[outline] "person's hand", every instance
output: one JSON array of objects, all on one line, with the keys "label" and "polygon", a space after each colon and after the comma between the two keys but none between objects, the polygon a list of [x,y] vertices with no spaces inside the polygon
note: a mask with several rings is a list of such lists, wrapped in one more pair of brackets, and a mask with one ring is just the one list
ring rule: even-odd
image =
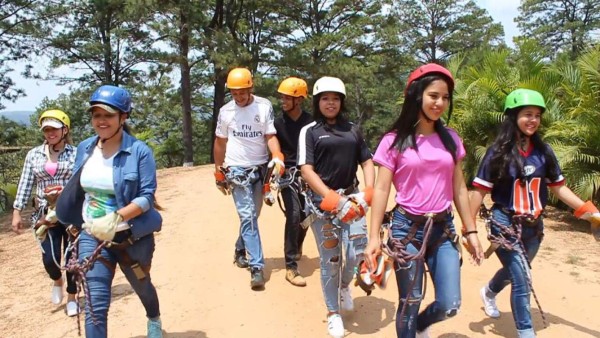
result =
[{"label": "person's hand", "polygon": [[322,210],[335,214],[339,212],[348,200],[348,198],[342,196],[335,191],[330,189],[321,202],[319,206]]},{"label": "person's hand", "polygon": [[12,230],[17,234],[21,234],[21,229],[23,228],[22,219],[22,218],[19,211],[18,210],[14,210],[12,220]]},{"label": "person's hand", "polygon": [[376,267],[372,264],[381,253],[381,242],[378,237],[374,239],[370,239],[365,249],[364,254],[364,260],[367,267],[371,273],[375,271]]},{"label": "person's hand", "polygon": [[225,174],[221,171],[215,171],[214,174],[216,186],[224,195],[228,195],[231,193],[230,189],[229,184],[226,179]]},{"label": "person's hand", "polygon": [[476,265],[480,265],[484,258],[484,252],[478,237],[477,232],[472,232],[462,237],[466,239],[466,243],[465,247],[471,256],[472,260]]},{"label": "person's hand", "polygon": [[269,160],[268,167],[269,168],[273,168],[271,176],[272,176],[272,180],[277,180],[283,176],[285,172],[284,155],[280,152],[276,152],[272,154],[272,158],[270,162]]},{"label": "person's hand", "polygon": [[345,203],[340,211],[336,216],[343,222],[350,223],[365,216],[369,208],[369,204],[365,200],[365,192],[361,192],[356,194],[352,194],[348,196],[348,202]]},{"label": "person's hand", "polygon": [[596,241],[600,241],[600,213],[592,213],[588,219],[590,223],[591,228],[591,232],[594,237]]},{"label": "person's hand", "polygon": [[50,223],[53,224],[58,222],[57,214],[55,209],[49,207],[47,213],[45,217],[45,220]]},{"label": "person's hand", "polygon": [[88,223],[84,223],[83,228],[96,238],[102,241],[112,241],[115,235],[117,226],[119,223],[123,222],[123,217],[116,212],[113,212],[99,218],[94,219]]}]

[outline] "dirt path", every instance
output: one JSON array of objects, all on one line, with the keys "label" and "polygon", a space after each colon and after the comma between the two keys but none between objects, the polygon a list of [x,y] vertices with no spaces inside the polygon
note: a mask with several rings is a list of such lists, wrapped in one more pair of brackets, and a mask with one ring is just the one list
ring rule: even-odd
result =
[{"label": "dirt path", "polygon": [[[231,197],[222,196],[214,186],[211,166],[190,168],[173,168],[160,172],[158,200],[165,207],[163,231],[157,236],[157,246],[152,271],[161,302],[162,321],[166,337],[327,337],[325,311],[319,280],[318,259],[313,235],[309,233],[299,267],[309,285],[304,288],[293,287],[284,279],[283,244],[283,215],[277,206],[264,207],[259,221],[266,260],[266,290],[254,293],[249,287],[249,272],[235,267],[232,263],[233,244],[238,232],[238,221]],[[587,225],[562,212],[549,211],[545,241],[533,266],[534,286],[550,324],[544,329],[537,305],[532,305],[537,337],[600,337],[600,324],[597,315],[600,311],[600,248],[586,231]],[[30,232],[17,236],[10,232],[10,218],[1,218],[0,236],[0,337],[77,337],[77,321],[64,315],[64,305],[56,306],[50,303],[51,281],[47,278],[41,262],[39,249]],[[458,316],[431,328],[432,337],[515,337],[515,329],[510,310],[509,288],[499,297],[500,319],[494,320],[484,315],[477,291],[492,275],[500,265],[494,257],[478,268],[466,263],[462,270],[463,305]],[[356,308],[354,314],[344,316],[347,337],[395,337],[394,321],[397,293],[392,279],[388,290],[377,290],[368,298],[358,287],[353,290]],[[109,316],[109,337],[146,337],[146,320],[142,306],[119,271],[113,285],[113,300]],[[434,293],[430,285],[424,302],[429,303]]]}]

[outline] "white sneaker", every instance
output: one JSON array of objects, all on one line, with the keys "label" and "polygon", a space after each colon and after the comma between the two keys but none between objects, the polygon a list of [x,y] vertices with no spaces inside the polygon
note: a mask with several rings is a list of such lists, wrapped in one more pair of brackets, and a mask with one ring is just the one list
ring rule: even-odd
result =
[{"label": "white sneaker", "polygon": [[426,328],[425,330],[418,332],[416,332],[416,338],[430,338],[429,333],[429,328]]},{"label": "white sneaker", "polygon": [[345,333],[344,327],[341,315],[336,313],[337,314],[333,314],[328,317],[328,331],[329,335],[335,338],[343,338]]},{"label": "white sneaker", "polygon": [[79,312],[79,307],[76,301],[68,301],[66,305],[66,311],[68,316],[71,317],[76,316]]},{"label": "white sneaker", "polygon": [[62,303],[62,302],[64,295],[63,290],[63,286],[58,286],[54,285],[52,289],[52,294],[51,299],[52,303],[57,305]]},{"label": "white sneaker", "polygon": [[492,318],[496,318],[500,317],[500,314],[496,304],[496,300],[495,297],[488,297],[487,294],[487,286],[483,286],[480,291],[480,295],[484,305],[484,311],[488,316]]},{"label": "white sneaker", "polygon": [[345,287],[347,288],[341,288],[340,292],[341,308],[343,311],[350,312],[354,311],[354,307],[353,300],[351,295],[351,291],[349,287]]}]

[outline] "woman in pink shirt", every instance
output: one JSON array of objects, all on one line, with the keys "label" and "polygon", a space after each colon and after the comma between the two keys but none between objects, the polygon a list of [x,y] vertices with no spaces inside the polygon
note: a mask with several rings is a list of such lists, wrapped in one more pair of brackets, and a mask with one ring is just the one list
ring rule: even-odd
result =
[{"label": "woman in pink shirt", "polygon": [[[462,171],[462,160],[466,153],[460,139],[455,131],[445,126],[441,117],[447,109],[449,118],[452,110],[453,77],[447,69],[435,64],[428,64],[418,68],[410,74],[405,92],[405,99],[400,116],[381,140],[373,159],[379,166],[372,204],[370,236],[365,255],[365,261],[370,271],[374,271],[375,259],[381,252],[382,246],[393,258],[400,300],[396,316],[396,336],[405,338],[428,337],[428,326],[456,315],[460,306],[460,259],[452,210],[453,201],[466,230],[463,234],[472,248],[472,257],[478,265],[483,256],[474,222],[470,215],[468,195]],[[381,243],[380,231],[392,183],[397,190],[389,241]],[[419,314],[419,309],[422,298],[424,267],[426,262],[435,286],[435,301]]]}]

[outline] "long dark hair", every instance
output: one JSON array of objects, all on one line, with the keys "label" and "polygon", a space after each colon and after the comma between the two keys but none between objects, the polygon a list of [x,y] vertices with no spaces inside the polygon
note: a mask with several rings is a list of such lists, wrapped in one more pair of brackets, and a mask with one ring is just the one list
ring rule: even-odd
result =
[{"label": "long dark hair", "polygon": [[[499,132],[491,147],[492,153],[490,160],[490,174],[495,183],[509,177],[509,172],[511,165],[515,166],[517,170],[517,177],[524,185],[525,181],[525,176],[523,159],[519,151],[520,141],[524,136],[517,124],[517,118],[519,111],[526,107],[519,107],[509,110],[505,113],[505,117],[500,126]],[[537,131],[529,138],[534,147],[541,150],[545,159],[546,167],[546,175],[552,182],[558,179],[559,166],[548,145],[546,145]]]},{"label": "long dark hair", "polygon": [[[409,148],[413,148],[418,151],[416,140],[416,129],[419,119],[419,114],[422,110],[423,94],[426,88],[433,82],[437,80],[442,80],[446,82],[449,92],[449,106],[448,115],[450,118],[453,108],[453,82],[445,76],[439,73],[432,73],[431,75],[427,75],[412,82],[406,91],[404,103],[402,107],[401,113],[388,132],[393,132],[397,135],[390,149],[396,148],[400,153]],[[452,156],[455,163],[456,160],[457,145],[446,128],[442,120],[438,119],[434,124],[434,128],[440,137],[443,144],[446,149]]]}]

